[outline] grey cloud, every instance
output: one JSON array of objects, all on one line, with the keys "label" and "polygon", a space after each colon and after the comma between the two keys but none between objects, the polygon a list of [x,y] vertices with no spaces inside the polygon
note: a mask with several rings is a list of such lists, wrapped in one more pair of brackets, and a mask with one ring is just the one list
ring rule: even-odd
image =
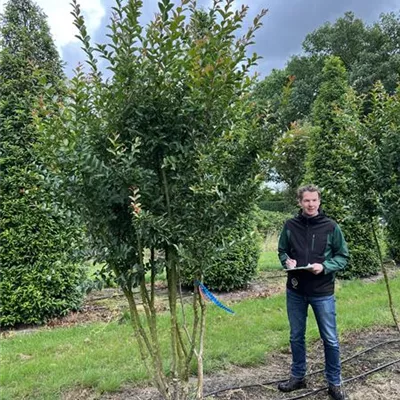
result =
[{"label": "grey cloud", "polygon": [[256,8],[262,5],[270,10],[264,20],[264,25],[256,37],[256,45],[252,48],[265,59],[259,65],[259,72],[263,75],[268,74],[272,68],[282,68],[290,56],[301,52],[301,46],[305,36],[326,22],[333,22],[347,11],[353,11],[357,17],[369,24],[377,21],[382,12],[398,11],[400,7],[400,0],[383,0],[379,1],[371,0],[337,0],[333,1],[315,0],[299,0],[285,1],[273,0],[268,3],[264,1],[254,1],[251,6]]},{"label": "grey cloud", "polygon": [[[255,15],[263,8],[270,9],[263,20],[263,26],[256,34],[255,40],[256,44],[251,47],[250,51],[256,51],[262,58],[255,69],[261,76],[265,76],[274,68],[282,68],[290,57],[301,52],[301,45],[306,35],[326,22],[333,22],[347,11],[353,11],[355,15],[369,24],[377,21],[381,12],[400,11],[400,0],[309,0],[272,0],[268,2],[264,0],[248,0],[250,7],[243,32],[252,21]],[[101,26],[92,40],[103,43],[106,39],[107,28],[111,14],[111,7],[115,4],[115,0],[103,0],[103,4],[106,9],[106,14],[102,21]],[[74,43],[63,48],[64,59],[68,63],[67,72],[70,76],[70,67],[75,67],[78,61],[83,61],[83,53],[78,50]],[[141,22],[145,24],[151,20],[157,10],[157,0],[145,0],[142,12]],[[197,4],[205,6],[209,4],[209,0],[200,0]]]}]

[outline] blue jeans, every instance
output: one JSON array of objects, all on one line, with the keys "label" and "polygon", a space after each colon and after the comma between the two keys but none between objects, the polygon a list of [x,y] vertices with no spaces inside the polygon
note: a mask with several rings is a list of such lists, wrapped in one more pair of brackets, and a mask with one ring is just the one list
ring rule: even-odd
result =
[{"label": "blue jeans", "polygon": [[328,384],[341,385],[341,369],[339,344],[337,336],[335,299],[334,295],[315,297],[301,295],[287,289],[287,310],[290,326],[290,340],[292,355],[292,359],[291,376],[298,378],[303,378],[306,373],[306,354],[305,337],[308,306],[311,305],[317,322],[320,334],[324,344],[325,362],[325,373]]}]

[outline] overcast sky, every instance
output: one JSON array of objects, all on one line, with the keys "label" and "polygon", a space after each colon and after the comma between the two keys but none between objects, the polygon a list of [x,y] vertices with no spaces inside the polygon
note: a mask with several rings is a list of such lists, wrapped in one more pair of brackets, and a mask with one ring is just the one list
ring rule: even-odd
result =
[{"label": "overcast sky", "polygon": [[[267,75],[273,68],[282,68],[291,55],[299,53],[306,34],[311,32],[327,21],[333,22],[347,11],[352,11],[360,18],[369,23],[377,21],[381,12],[400,11],[400,0],[248,0],[243,2],[236,0],[234,5],[238,6],[243,3],[250,5],[250,11],[247,19],[249,24],[257,13],[264,7],[269,10],[263,21],[263,26],[256,34],[256,44],[252,49],[262,56],[257,71],[263,76]],[[80,44],[74,36],[77,32],[72,22],[70,0],[37,0],[36,2],[46,13],[52,34],[61,56],[66,64],[67,75],[72,76],[72,69],[76,67],[78,63],[84,61],[83,55],[80,49]],[[95,42],[103,42],[109,21],[111,6],[115,5],[115,0],[80,0],[81,9],[85,17],[89,33]],[[144,24],[152,18],[157,9],[158,0],[143,0],[142,20]],[[206,6],[212,0],[198,0],[198,4]],[[6,0],[0,0],[0,13],[2,11]]]}]

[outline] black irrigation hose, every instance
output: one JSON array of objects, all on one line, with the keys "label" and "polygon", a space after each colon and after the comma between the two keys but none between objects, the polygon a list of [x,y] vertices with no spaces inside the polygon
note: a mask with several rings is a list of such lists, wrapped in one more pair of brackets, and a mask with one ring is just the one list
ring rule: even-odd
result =
[{"label": "black irrigation hose", "polygon": [[327,389],[328,387],[329,386],[325,386],[318,389],[313,390],[298,396],[284,399],[285,400],[296,400],[310,396],[314,395],[318,393]]},{"label": "black irrigation hose", "polygon": [[[258,383],[256,384],[252,384],[236,386],[233,386],[211,392],[204,395],[204,398],[212,396],[216,394],[231,390],[236,390],[259,386],[261,387],[279,383],[287,381],[287,378],[281,379]],[[379,343],[373,346],[355,354],[341,361],[341,365],[378,347],[389,344],[400,342],[400,339],[395,339]],[[347,379],[342,383],[346,383],[359,378],[363,376],[366,376],[381,369],[400,361],[400,360],[387,364],[374,370],[368,371],[364,374],[360,375],[356,377]],[[286,400],[292,400],[297,399],[311,395],[327,389],[327,386],[307,393],[300,397],[285,399]],[[314,375],[318,373],[324,372],[324,369],[320,369],[307,374],[304,376],[310,376]]]},{"label": "black irrigation hose", "polygon": [[[379,371],[392,365],[400,362],[400,358],[373,369],[366,372],[362,374],[344,380],[342,383],[348,383],[355,380],[362,378]],[[304,398],[310,396],[325,390],[328,389],[328,386],[325,386],[318,389],[297,396],[284,399],[285,400],[296,400]]]},{"label": "black irrigation hose", "polygon": [[[341,361],[341,364],[343,364],[366,353],[376,348],[381,346],[398,342],[400,342],[400,339],[393,339],[388,341],[379,343],[371,347],[357,353]],[[306,374],[306,376],[310,376],[321,372],[324,372],[324,369],[320,369]]]},{"label": "black irrigation hose", "polygon": [[362,374],[344,380],[343,383],[348,383],[358,379],[369,375],[373,373],[377,372],[390,366],[400,362],[400,358],[396,360],[392,361],[380,366],[366,372]]}]

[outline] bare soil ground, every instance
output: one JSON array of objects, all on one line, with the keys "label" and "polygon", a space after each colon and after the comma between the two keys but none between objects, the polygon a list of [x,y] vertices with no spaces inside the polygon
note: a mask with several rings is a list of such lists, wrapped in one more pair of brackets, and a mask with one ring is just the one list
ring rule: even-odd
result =
[{"label": "bare soil ground", "polygon": [[[85,303],[79,312],[73,312],[64,317],[54,319],[48,322],[44,328],[65,327],[71,325],[102,321],[107,322],[111,320],[120,318],[122,313],[127,307],[127,302],[120,289],[109,288],[101,291],[94,291],[87,296]],[[285,287],[285,283],[286,275],[279,271],[273,271],[269,272],[265,272],[256,280],[250,283],[246,289],[236,291],[227,293],[218,293],[218,298],[224,302],[233,303],[244,299],[268,297],[283,291]],[[156,289],[156,307],[160,310],[166,310],[168,299],[164,282],[158,282]],[[192,294],[189,290],[183,290],[183,298],[189,300]],[[140,299],[137,295],[137,304],[140,304]],[[30,331],[29,327],[24,327],[24,329]]]}]

